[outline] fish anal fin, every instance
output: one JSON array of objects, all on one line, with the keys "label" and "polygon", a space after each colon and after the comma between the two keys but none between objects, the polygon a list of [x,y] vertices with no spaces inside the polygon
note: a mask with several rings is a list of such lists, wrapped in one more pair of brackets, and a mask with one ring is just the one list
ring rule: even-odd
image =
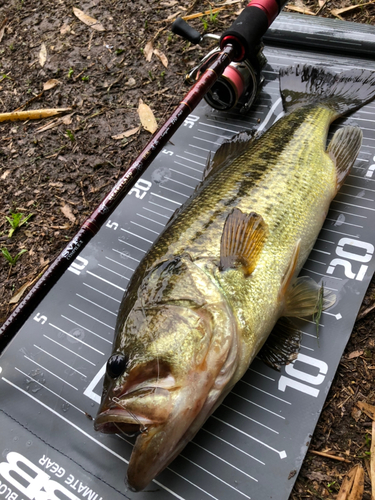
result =
[{"label": "fish anal fin", "polygon": [[301,239],[299,239],[295,245],[288,267],[284,275],[281,283],[281,287],[279,293],[279,300],[283,300],[283,299],[287,293],[289,288],[295,272],[300,251],[301,243]]},{"label": "fish anal fin", "polygon": [[246,151],[251,143],[255,140],[255,131],[248,132],[244,131],[237,134],[222,143],[213,156],[209,155],[203,174],[202,181],[206,180],[209,176],[223,167],[230,164],[238,157]]},{"label": "fish anal fin", "polygon": [[283,312],[283,316],[300,318],[312,316],[319,314],[324,310],[334,305],[336,298],[335,294],[329,291],[324,289],[323,285],[316,283],[311,277],[298,277],[293,284],[292,284],[285,297],[285,304]]},{"label": "fish anal fin", "polygon": [[294,325],[290,319],[282,317],[277,322],[267,340],[258,354],[258,357],[269,366],[279,371],[282,364],[285,365],[296,359],[299,351],[302,334],[300,330]]},{"label": "fish anal fin", "polygon": [[267,225],[261,216],[254,212],[245,215],[240,209],[235,208],[228,216],[225,222],[221,240],[220,257],[220,270],[224,270],[242,265],[245,276],[248,276],[254,271],[267,234]]},{"label": "fish anal fin", "polygon": [[361,130],[357,127],[351,126],[346,126],[336,131],[327,149],[327,153],[335,164],[337,175],[337,190],[339,190],[343,183],[345,178],[356,159],[360,149],[363,135]]}]

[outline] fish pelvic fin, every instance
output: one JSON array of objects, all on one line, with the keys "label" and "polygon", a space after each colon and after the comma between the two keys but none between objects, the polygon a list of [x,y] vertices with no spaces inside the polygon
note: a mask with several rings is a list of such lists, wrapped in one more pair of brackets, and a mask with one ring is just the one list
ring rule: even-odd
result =
[{"label": "fish pelvic fin", "polygon": [[248,214],[244,214],[239,208],[234,208],[228,216],[225,222],[221,240],[220,257],[220,270],[223,271],[230,268],[238,268],[241,264],[246,277],[252,274],[256,266],[260,254],[268,231],[268,227],[263,218],[259,214],[252,212]]},{"label": "fish pelvic fin", "polygon": [[361,147],[363,135],[361,130],[357,127],[347,126],[336,131],[327,149],[327,153],[335,164],[337,175],[337,191],[341,188],[345,178],[355,161]]},{"label": "fish pelvic fin", "polygon": [[332,73],[324,68],[305,65],[298,65],[280,70],[280,89],[284,107],[286,111],[292,111],[300,106],[309,105],[323,105],[332,110],[334,114],[334,118],[347,113],[360,107],[375,98],[375,72],[358,69],[353,69],[337,74]]},{"label": "fish pelvic fin", "polygon": [[267,340],[258,355],[265,363],[276,370],[280,370],[281,365],[285,365],[296,359],[299,351],[302,334],[299,328],[290,317],[300,318],[313,316],[317,325],[317,333],[320,318],[322,311],[334,305],[336,297],[333,293],[324,289],[323,285],[317,284],[314,280],[309,277],[298,277],[291,286],[285,298],[285,304],[283,315],[277,322]]},{"label": "fish pelvic fin", "polygon": [[291,286],[285,297],[285,303],[283,312],[283,316],[292,317],[297,317],[301,318],[315,315],[335,304],[336,300],[336,296],[334,294],[315,282],[311,277],[298,277]]},{"label": "fish pelvic fin", "polygon": [[202,182],[208,178],[212,174],[230,164],[238,157],[244,153],[255,139],[255,131],[246,132],[246,131],[234,135],[232,138],[224,141],[213,156],[209,155],[203,174]]},{"label": "fish pelvic fin", "polygon": [[258,357],[266,364],[272,368],[279,371],[282,364],[285,365],[296,359],[299,351],[302,335],[301,331],[295,326],[289,318],[281,317],[274,327],[266,342],[258,353]]}]

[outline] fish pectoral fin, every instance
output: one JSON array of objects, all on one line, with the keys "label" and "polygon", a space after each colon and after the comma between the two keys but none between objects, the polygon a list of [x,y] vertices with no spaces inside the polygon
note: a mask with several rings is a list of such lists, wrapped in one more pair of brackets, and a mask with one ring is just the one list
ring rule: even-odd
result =
[{"label": "fish pectoral fin", "polygon": [[281,282],[281,287],[279,293],[279,300],[282,300],[288,292],[291,282],[295,272],[300,251],[301,239],[299,239],[295,245],[288,267],[285,273]]},{"label": "fish pectoral fin", "polygon": [[259,352],[258,357],[270,367],[279,371],[281,365],[285,365],[296,359],[299,351],[302,334],[300,330],[294,325],[290,319],[283,317],[278,320],[266,342]]},{"label": "fish pectoral fin", "polygon": [[327,149],[327,153],[335,164],[337,175],[337,190],[339,190],[343,183],[345,178],[356,159],[360,149],[363,135],[361,130],[357,127],[351,126],[346,126],[336,131]]},{"label": "fish pectoral fin", "polygon": [[220,257],[220,270],[224,270],[242,265],[245,276],[249,276],[254,270],[256,266],[258,258],[263,247],[268,228],[264,220],[259,214],[252,212],[248,214],[244,214],[240,209],[235,208],[228,216],[225,222],[221,240]]},{"label": "fish pectoral fin", "polygon": [[246,151],[251,143],[255,140],[255,130],[250,132],[241,132],[235,135],[231,138],[223,142],[216,152],[213,156],[209,155],[203,174],[202,182],[213,173],[225,166],[230,164],[238,157]]},{"label": "fish pectoral fin", "polygon": [[323,285],[318,285],[311,277],[298,277],[288,291],[285,297],[285,305],[283,313],[283,316],[293,317],[297,317],[301,318],[316,315],[320,315],[322,311],[334,305],[336,298],[335,294],[329,291],[324,289]]}]

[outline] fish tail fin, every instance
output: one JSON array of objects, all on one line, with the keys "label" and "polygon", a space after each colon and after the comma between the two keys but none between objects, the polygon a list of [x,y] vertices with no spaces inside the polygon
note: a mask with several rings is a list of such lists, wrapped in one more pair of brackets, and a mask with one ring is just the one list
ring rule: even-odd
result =
[{"label": "fish tail fin", "polygon": [[298,107],[306,105],[322,105],[332,110],[335,117],[343,115],[364,105],[375,98],[375,72],[361,69],[353,69],[337,74],[332,73],[324,68],[305,65],[298,65],[280,70],[280,89],[284,107],[286,111],[291,111]]}]

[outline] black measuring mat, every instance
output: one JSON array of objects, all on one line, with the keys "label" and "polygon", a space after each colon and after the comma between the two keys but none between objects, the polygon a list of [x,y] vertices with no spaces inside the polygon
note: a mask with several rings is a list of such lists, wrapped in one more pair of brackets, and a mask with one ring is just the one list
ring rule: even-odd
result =
[{"label": "black measuring mat", "polygon": [[[82,252],[26,322],[0,359],[1,426],[0,431],[0,493],[12,498],[105,500],[127,497],[140,500],[195,499],[287,499],[308,447],[309,442],[374,269],[375,223],[375,103],[370,103],[349,117],[339,120],[333,131],[344,124],[356,124],[363,130],[364,140],[357,161],[332,205],[323,228],[302,273],[324,284],[338,296],[337,305],[322,314],[319,339],[313,321],[304,321],[302,346],[297,360],[277,373],[257,360],[193,440],[176,459],[144,492],[134,493],[127,490],[123,480],[132,445],[127,437],[95,433],[90,415],[95,416],[100,399],[102,379],[111,348],[118,307],[131,275],[172,214],[190,195],[201,178],[209,152],[216,150],[223,141],[241,130],[266,129],[283,113],[278,84],[278,68],[298,63],[329,66],[334,72],[354,68],[375,69],[375,62],[365,59],[375,38],[375,30],[366,26],[365,33],[350,23],[336,23],[318,19],[300,22],[301,17],[282,15],[267,34],[265,54],[269,62],[264,70],[266,80],[259,99],[247,118],[234,112],[220,113],[203,104],[190,116],[92,241]],[[346,43],[348,56],[319,53],[330,43],[341,54]],[[295,43],[307,50],[293,50],[289,45]],[[336,32],[348,27],[344,37],[338,37]]]}]

